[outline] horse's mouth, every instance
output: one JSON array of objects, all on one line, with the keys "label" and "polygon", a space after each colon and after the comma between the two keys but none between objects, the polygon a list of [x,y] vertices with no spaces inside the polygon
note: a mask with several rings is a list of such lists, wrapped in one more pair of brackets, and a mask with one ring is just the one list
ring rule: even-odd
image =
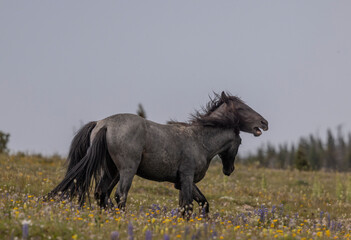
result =
[{"label": "horse's mouth", "polygon": [[261,121],[261,123],[262,123],[260,127],[254,127],[253,130],[253,135],[257,137],[261,135],[262,133],[261,128],[263,131],[267,131],[268,129],[268,122],[266,121]]},{"label": "horse's mouth", "polygon": [[262,132],[260,129],[261,128],[255,127],[254,126],[253,131],[254,136],[258,137],[259,136],[263,133]]},{"label": "horse's mouth", "polygon": [[222,170],[223,172],[226,176],[230,176],[231,174],[231,172],[232,174],[235,169],[234,165],[232,166],[228,169],[225,169],[224,166]]},{"label": "horse's mouth", "polygon": [[268,127],[260,127],[262,128],[260,129],[259,127],[254,127],[253,130],[253,135],[257,137],[261,135],[262,133],[262,132],[261,129],[263,130],[263,131],[267,131],[268,129]]}]

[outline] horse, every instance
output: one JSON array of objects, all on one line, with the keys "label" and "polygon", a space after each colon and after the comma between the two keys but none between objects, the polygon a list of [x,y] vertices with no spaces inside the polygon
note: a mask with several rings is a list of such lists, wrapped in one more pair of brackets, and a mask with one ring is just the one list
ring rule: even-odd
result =
[{"label": "horse", "polygon": [[262,134],[261,130],[268,131],[268,121],[238,98],[222,91],[221,95],[214,92],[214,96],[203,109],[192,114],[189,122],[177,122],[173,121],[166,124],[159,124],[136,115],[130,114],[116,114],[101,120],[88,123],[80,129],[72,141],[67,159],[68,167],[64,179],[46,196],[51,199],[58,197],[64,199],[78,197],[79,205],[84,205],[87,194],[90,203],[89,195],[92,183],[95,180],[95,191],[94,196],[102,208],[111,203],[110,194],[118,182],[115,197],[118,209],[125,210],[128,193],[135,175],[150,180],[162,182],[166,181],[173,183],[175,188],[179,190],[179,205],[183,216],[189,217],[193,210],[193,199],[209,214],[209,205],[207,200],[196,185],[204,177],[212,159],[218,154],[223,164],[222,172],[228,176],[235,170],[234,163],[241,142],[240,131],[246,132],[258,137]]}]

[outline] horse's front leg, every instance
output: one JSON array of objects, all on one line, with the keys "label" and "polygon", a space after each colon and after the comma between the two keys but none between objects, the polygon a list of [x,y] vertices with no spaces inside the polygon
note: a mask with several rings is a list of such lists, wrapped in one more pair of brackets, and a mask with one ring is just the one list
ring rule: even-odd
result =
[{"label": "horse's front leg", "polygon": [[185,171],[184,173],[180,172],[180,187],[179,202],[182,215],[188,219],[189,219],[193,211],[193,203],[192,205],[193,197],[193,173],[189,172],[190,171]]},{"label": "horse's front leg", "polygon": [[193,199],[199,204],[201,208],[200,210],[200,214],[204,215],[205,218],[209,212],[209,204],[207,200],[203,194],[201,192],[197,186],[193,182]]}]

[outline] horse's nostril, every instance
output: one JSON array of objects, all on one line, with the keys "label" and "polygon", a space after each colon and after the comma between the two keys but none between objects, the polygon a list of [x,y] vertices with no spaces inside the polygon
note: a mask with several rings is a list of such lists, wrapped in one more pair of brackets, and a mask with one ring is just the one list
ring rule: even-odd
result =
[{"label": "horse's nostril", "polygon": [[261,120],[261,125],[262,123],[261,127],[264,131],[268,130],[268,122],[264,120]]}]

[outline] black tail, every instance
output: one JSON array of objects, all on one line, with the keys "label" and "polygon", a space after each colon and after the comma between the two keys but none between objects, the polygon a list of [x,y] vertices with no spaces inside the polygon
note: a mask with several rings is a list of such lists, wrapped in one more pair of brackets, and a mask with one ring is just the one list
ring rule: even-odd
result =
[{"label": "black tail", "polygon": [[82,127],[77,133],[73,139],[71,143],[71,144],[67,160],[67,164],[68,164],[66,175],[67,175],[70,170],[85,156],[90,145],[90,136],[93,129],[96,125],[96,122],[90,122]]},{"label": "black tail", "polygon": [[108,165],[110,165],[105,162],[111,160],[107,148],[106,138],[106,134],[107,128],[103,126],[97,133],[93,140],[91,145],[88,149],[86,155],[80,160],[67,172],[65,177],[59,185],[55,188],[48,194],[48,198],[53,198],[58,195],[61,198],[68,198],[72,199],[76,196],[78,196],[80,205],[84,204],[86,196],[87,195],[90,202],[89,193],[93,177],[95,182],[99,182],[101,176],[101,172],[104,171],[109,172]]}]

